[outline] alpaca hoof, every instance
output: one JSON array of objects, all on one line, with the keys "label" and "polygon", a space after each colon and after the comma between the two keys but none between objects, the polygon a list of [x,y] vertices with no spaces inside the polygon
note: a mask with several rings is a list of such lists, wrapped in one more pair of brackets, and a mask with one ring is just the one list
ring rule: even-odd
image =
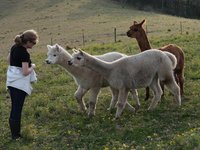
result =
[{"label": "alpaca hoof", "polygon": [[134,108],[128,110],[131,111],[129,112],[136,113],[136,109]]},{"label": "alpaca hoof", "polygon": [[111,111],[113,109],[109,107],[108,109],[107,107],[107,111]]},{"label": "alpaca hoof", "polygon": [[109,108],[111,107],[107,108],[107,111],[113,112],[114,110],[114,108]]},{"label": "alpaca hoof", "polygon": [[113,108],[107,108],[107,112],[108,111],[113,114],[114,112],[115,114],[115,109]]},{"label": "alpaca hoof", "polygon": [[79,104],[79,106],[80,110],[84,112],[85,111],[87,111],[87,107],[84,105]]},{"label": "alpaca hoof", "polygon": [[115,117],[116,121],[117,120],[119,119],[121,115],[120,114],[116,114]]},{"label": "alpaca hoof", "polygon": [[175,101],[175,105],[176,104],[179,106],[181,106],[181,101],[183,100],[179,99],[177,100],[173,100]]},{"label": "alpaca hoof", "polygon": [[83,109],[81,109],[82,114],[83,113],[87,113],[87,108]]},{"label": "alpaca hoof", "polygon": [[115,116],[115,120],[119,120],[120,116]]},{"label": "alpaca hoof", "polygon": [[96,115],[93,113],[88,113],[88,117],[91,118],[92,118]]},{"label": "alpaca hoof", "polygon": [[163,100],[165,101],[166,99],[165,95],[161,95],[161,97],[160,101]]},{"label": "alpaca hoof", "polygon": [[185,96],[182,95],[181,97],[181,101],[184,101],[186,99]]},{"label": "alpaca hoof", "polygon": [[149,110],[149,112],[153,110],[153,107],[149,107],[147,110],[148,112]]},{"label": "alpaca hoof", "polygon": [[139,109],[140,107],[140,105],[136,105],[135,109],[136,113]]}]

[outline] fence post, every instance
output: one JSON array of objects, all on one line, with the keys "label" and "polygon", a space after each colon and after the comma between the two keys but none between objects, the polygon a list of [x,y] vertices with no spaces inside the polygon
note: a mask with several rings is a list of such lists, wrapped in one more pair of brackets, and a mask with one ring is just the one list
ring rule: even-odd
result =
[{"label": "fence post", "polygon": [[114,27],[114,41],[116,44],[116,37],[117,39],[116,34],[116,27]]},{"label": "fence post", "polygon": [[51,36],[51,47],[53,44],[53,40]]},{"label": "fence post", "polygon": [[85,46],[85,38],[84,33],[84,29],[82,29],[82,38],[83,46]]},{"label": "fence post", "polygon": [[182,35],[182,22],[180,22],[180,31]]},{"label": "fence post", "polygon": [[146,24],[146,34],[148,34],[148,29]]}]

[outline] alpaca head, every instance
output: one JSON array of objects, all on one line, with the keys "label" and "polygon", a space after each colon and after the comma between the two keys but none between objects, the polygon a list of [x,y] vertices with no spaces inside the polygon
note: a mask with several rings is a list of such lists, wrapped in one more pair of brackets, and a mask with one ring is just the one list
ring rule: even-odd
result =
[{"label": "alpaca head", "polygon": [[52,46],[51,45],[47,45],[48,52],[47,53],[47,59],[45,60],[47,64],[57,64],[61,61],[63,61],[62,59],[70,60],[71,58],[71,54],[69,54],[64,48],[63,49],[60,45],[56,44]]},{"label": "alpaca head", "polygon": [[69,61],[68,62],[69,65],[80,66],[84,66],[85,59],[84,56],[85,55],[83,51],[80,49],[76,50],[78,49],[73,49],[74,53],[72,55],[72,59]]},{"label": "alpaca head", "polygon": [[127,36],[133,38],[139,38],[141,35],[141,33],[145,32],[143,28],[144,27],[142,27],[145,22],[145,21],[144,19],[141,23],[137,23],[135,20],[132,26],[130,26],[130,28],[127,32]]},{"label": "alpaca head", "polygon": [[58,44],[56,44],[52,46],[51,45],[47,45],[48,52],[47,53],[47,59],[45,60],[47,64],[56,64],[58,62],[59,56],[59,55],[61,51]]}]

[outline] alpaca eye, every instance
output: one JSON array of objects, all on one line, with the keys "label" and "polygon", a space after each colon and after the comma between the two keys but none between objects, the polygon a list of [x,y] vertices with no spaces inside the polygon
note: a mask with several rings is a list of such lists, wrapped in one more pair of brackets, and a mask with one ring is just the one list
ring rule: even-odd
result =
[{"label": "alpaca eye", "polygon": [[82,59],[80,58],[82,57],[77,57],[78,60]]},{"label": "alpaca eye", "polygon": [[135,32],[137,32],[139,30],[136,28],[132,30]]},{"label": "alpaca eye", "polygon": [[55,57],[56,57],[56,54],[52,55]]}]

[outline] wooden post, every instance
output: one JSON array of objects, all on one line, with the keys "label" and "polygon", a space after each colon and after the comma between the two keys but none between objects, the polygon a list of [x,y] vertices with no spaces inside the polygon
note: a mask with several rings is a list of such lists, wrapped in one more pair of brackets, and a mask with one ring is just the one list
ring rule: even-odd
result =
[{"label": "wooden post", "polygon": [[53,40],[51,36],[51,47],[53,44]]},{"label": "wooden post", "polygon": [[83,46],[85,46],[85,38],[84,33],[84,29],[82,29],[82,38]]},{"label": "wooden post", "polygon": [[180,31],[182,35],[182,22],[180,22]]},{"label": "wooden post", "polygon": [[116,27],[114,27],[114,41],[116,44],[116,37],[117,39],[116,34]]},{"label": "wooden post", "polygon": [[148,34],[148,29],[146,24],[146,34]]}]

